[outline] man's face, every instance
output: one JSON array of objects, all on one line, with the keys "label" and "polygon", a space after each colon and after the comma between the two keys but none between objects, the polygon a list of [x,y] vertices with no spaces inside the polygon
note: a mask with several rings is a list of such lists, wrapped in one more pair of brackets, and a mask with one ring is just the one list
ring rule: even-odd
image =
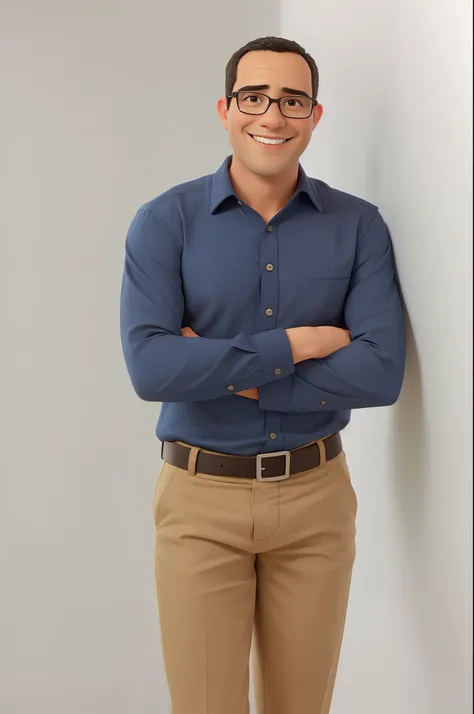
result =
[{"label": "man's face", "polygon": [[[282,115],[276,103],[272,104],[264,114],[258,115],[245,114],[238,109],[236,97],[232,100],[228,111],[225,98],[221,98],[218,103],[218,112],[224,127],[229,131],[229,138],[235,155],[250,171],[263,176],[276,176],[297,165],[299,158],[308,146],[314,129],[320,120],[323,110],[322,106],[317,104],[309,118],[287,118]],[[283,87],[300,90],[312,97],[312,81],[310,67],[302,56],[294,53],[279,53],[268,51],[250,51],[239,62],[236,81],[233,91],[238,91],[243,87],[265,85],[269,88],[257,90],[272,97],[291,96],[291,92],[283,91]],[[252,136],[291,139],[284,144],[270,147],[257,142]]]}]

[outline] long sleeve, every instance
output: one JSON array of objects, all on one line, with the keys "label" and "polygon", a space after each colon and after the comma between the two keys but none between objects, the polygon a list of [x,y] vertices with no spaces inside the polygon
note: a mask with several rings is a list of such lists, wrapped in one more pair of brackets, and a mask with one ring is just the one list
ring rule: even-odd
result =
[{"label": "long sleeve", "polygon": [[145,401],[168,402],[194,402],[220,398],[249,388],[261,386],[275,380],[280,380],[293,373],[295,368],[288,339],[284,329],[273,329],[253,335],[241,333],[232,339],[187,338],[181,335],[184,306],[181,266],[182,243],[163,221],[149,209],[141,207],[130,224],[125,243],[125,259],[120,300],[120,334],[126,366],[133,386],[138,396]]},{"label": "long sleeve", "polygon": [[385,223],[378,210],[364,234],[359,240],[353,269],[344,306],[344,322],[351,335],[352,343],[324,359],[304,361],[296,365],[295,373],[276,383],[266,385],[259,390],[259,409],[287,412],[342,410],[391,405],[398,399],[402,384],[405,366],[405,328],[401,301],[396,278],[392,243]]}]

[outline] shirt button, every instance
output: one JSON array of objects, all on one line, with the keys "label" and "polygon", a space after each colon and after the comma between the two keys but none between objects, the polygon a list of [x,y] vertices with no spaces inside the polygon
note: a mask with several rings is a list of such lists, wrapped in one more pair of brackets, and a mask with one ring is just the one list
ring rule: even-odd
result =
[{"label": "shirt button", "polygon": [[327,406],[327,401],[323,400],[322,402],[321,400],[321,405],[325,406],[326,404]]},{"label": "shirt button", "polygon": [[271,434],[270,432],[270,439],[274,440],[277,439],[277,435],[276,434],[272,432]]},{"label": "shirt button", "polygon": [[233,391],[235,389],[234,385],[229,385],[228,388],[229,391]]},{"label": "shirt button", "polygon": [[273,264],[267,264],[266,266],[266,270],[269,272],[273,271],[274,267]]},{"label": "shirt button", "polygon": [[282,371],[280,368],[276,368],[274,371],[275,376],[276,375],[280,375]]},{"label": "shirt button", "polygon": [[268,309],[266,309],[265,314],[268,316],[272,316],[274,314],[272,309],[270,308]]},{"label": "shirt button", "polygon": [[270,225],[267,227],[267,231],[269,232],[273,231],[273,227],[274,226]]}]

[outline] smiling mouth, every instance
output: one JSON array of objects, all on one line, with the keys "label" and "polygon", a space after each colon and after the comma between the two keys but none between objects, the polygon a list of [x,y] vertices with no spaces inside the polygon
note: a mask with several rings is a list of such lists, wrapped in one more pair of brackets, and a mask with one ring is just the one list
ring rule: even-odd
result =
[{"label": "smiling mouth", "polygon": [[289,142],[294,137],[278,139],[273,139],[269,137],[263,137],[263,136],[248,134],[253,139],[258,143],[265,146],[273,146],[275,147],[282,146]]}]

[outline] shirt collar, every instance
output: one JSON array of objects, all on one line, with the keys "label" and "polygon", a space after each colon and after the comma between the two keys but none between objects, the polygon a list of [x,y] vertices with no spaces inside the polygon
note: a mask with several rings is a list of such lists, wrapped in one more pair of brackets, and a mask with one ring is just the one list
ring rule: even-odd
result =
[{"label": "shirt collar", "polygon": [[[229,155],[220,167],[212,177],[210,211],[212,215],[224,201],[231,196],[234,196],[236,200],[239,200],[231,182],[228,171],[232,160],[232,155]],[[292,198],[301,193],[306,193],[318,211],[323,213],[323,206],[315,183],[308,178],[300,163],[299,165],[299,173],[297,186]]]}]

